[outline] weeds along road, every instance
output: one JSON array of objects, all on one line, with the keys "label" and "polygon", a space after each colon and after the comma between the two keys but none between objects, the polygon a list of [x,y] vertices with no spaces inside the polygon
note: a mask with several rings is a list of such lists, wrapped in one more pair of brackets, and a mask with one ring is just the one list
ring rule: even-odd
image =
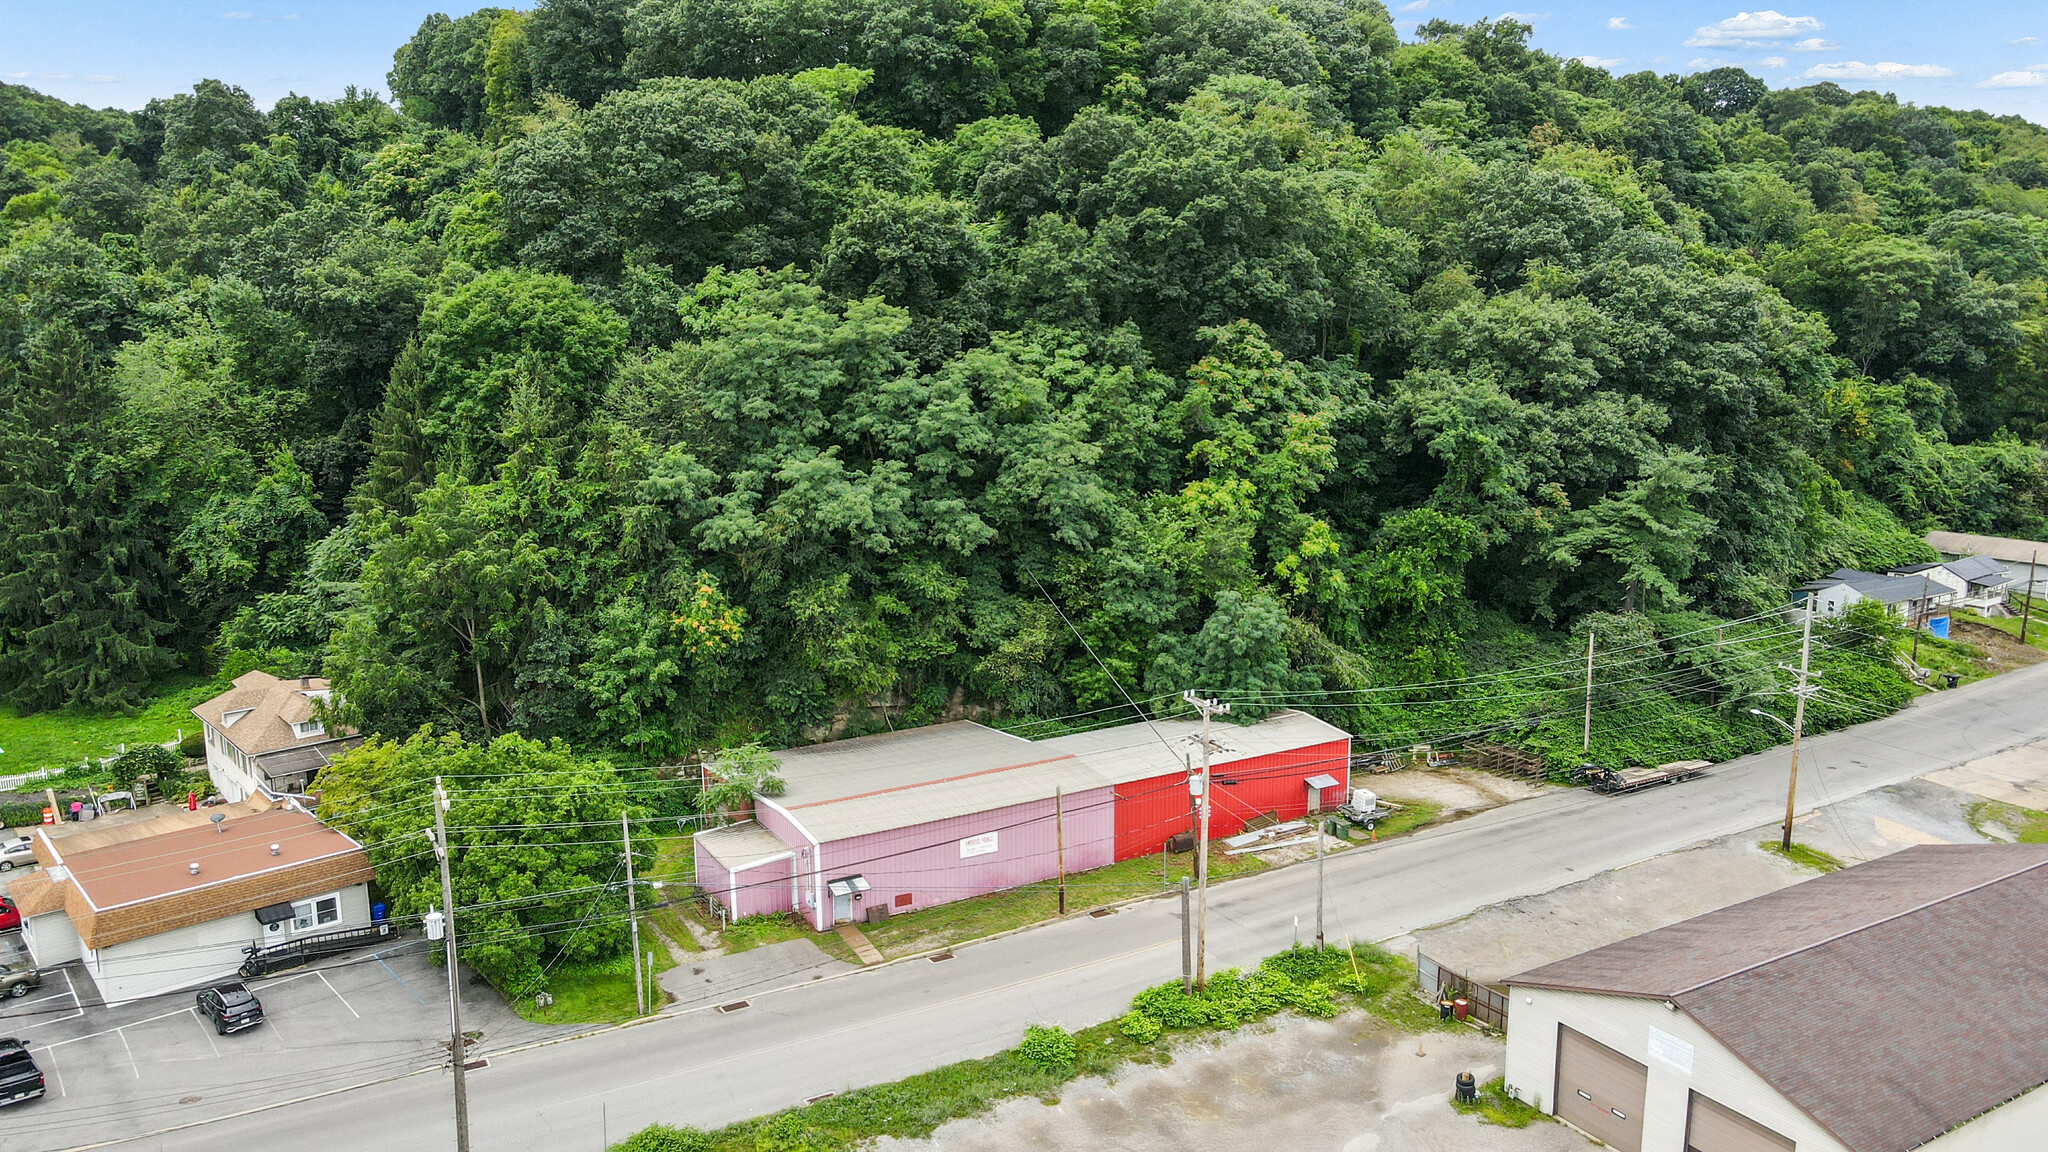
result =
[{"label": "weeds along road", "polygon": [[[469,1076],[472,1145],[479,1152],[598,1148],[652,1122],[709,1127],[795,1105],[812,1096],[890,1080],[1011,1046],[1029,1022],[1088,1025],[1120,1013],[1135,991],[1180,974],[1178,901],[1153,899],[1099,919],[1082,916],[956,950],[951,961],[908,960],[750,997],[753,1006],[728,1016],[700,1009],[578,1039],[490,1055],[490,1066]],[[1500,901],[1548,890],[1661,853],[1783,819],[1787,751],[1780,749],[1717,766],[1696,781],[1615,798],[1573,789],[1510,805],[1402,839],[1343,852],[1328,860],[1328,929],[1335,938],[1384,939]],[[285,1152],[355,1148],[443,1152],[454,1145],[450,1077],[437,1070],[167,1133],[164,1125],[198,1119],[168,1107],[153,1117],[98,1121],[87,1110],[40,1132],[34,1110],[16,1109],[1,1145],[10,1150],[84,1147],[148,1134],[138,1147],[167,1152]],[[1923,698],[1897,715],[1809,740],[1802,753],[1800,811],[2048,736],[2048,663]],[[1313,929],[1316,874],[1313,866],[1289,868],[1213,887],[1209,915],[1210,969],[1254,962]]]}]

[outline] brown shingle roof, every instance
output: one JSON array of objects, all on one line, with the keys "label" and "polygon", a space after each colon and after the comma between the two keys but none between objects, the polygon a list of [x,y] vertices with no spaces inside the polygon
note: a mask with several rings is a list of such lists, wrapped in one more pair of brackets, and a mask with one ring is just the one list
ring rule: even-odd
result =
[{"label": "brown shingle roof", "polygon": [[1904,1152],[2048,1080],[2048,949],[2048,845],[1920,846],[1523,973],[1509,984],[1670,1000],[1855,1152]]},{"label": "brown shingle roof", "polygon": [[[203,826],[80,849],[39,837],[38,856],[62,857],[64,906],[87,947],[100,948],[367,881],[373,876],[365,851],[351,839],[307,813],[287,806]],[[274,842],[280,850],[274,857],[268,849]]]},{"label": "brown shingle roof", "polygon": [[353,735],[353,730],[335,725],[319,735],[299,737],[292,725],[315,718],[314,697],[307,694],[328,692],[329,686],[325,679],[283,680],[262,671],[251,671],[233,680],[231,690],[194,707],[191,711],[247,755],[255,756],[276,750],[333,741]]}]

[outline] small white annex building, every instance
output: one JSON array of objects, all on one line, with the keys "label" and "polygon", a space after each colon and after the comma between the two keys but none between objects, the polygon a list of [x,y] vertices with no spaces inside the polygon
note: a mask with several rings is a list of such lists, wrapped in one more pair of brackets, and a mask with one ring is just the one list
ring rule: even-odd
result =
[{"label": "small white annex building", "polygon": [[251,948],[285,943],[299,937],[371,924],[367,884],[373,873],[362,845],[289,802],[275,805],[260,797],[247,805],[56,837],[39,828],[33,840],[41,869],[13,880],[10,893],[23,917],[23,942],[39,968],[80,961],[107,1003],[121,1003],[232,977]]},{"label": "small white annex building", "polygon": [[235,802],[266,791],[272,794],[305,794],[319,771],[335,757],[363,742],[352,729],[329,727],[318,706],[333,694],[327,680],[317,678],[282,679],[261,671],[251,671],[233,680],[230,690],[191,709],[203,724],[208,772],[215,788],[226,801]]},{"label": "small white annex building", "polygon": [[2048,845],[1941,845],[1916,847],[1510,977],[1506,1081],[1508,1092],[1623,1152],[2004,1152],[2048,1146]]}]

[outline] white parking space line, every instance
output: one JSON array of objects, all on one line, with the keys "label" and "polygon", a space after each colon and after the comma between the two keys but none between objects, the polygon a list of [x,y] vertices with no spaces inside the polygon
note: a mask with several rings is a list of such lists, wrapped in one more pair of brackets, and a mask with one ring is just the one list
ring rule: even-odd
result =
[{"label": "white parking space line", "polygon": [[135,1060],[132,1048],[126,1038],[124,1029],[115,1029],[116,1034],[121,1040],[125,1051],[131,1064],[135,1079],[140,1079],[139,1065]]},{"label": "white parking space line", "polygon": [[32,1024],[21,1026],[26,1030],[71,1020],[83,1016],[84,1012],[68,972],[63,971],[67,989],[62,992],[53,992],[48,998],[40,998],[30,1003],[41,1003],[45,999],[53,1001],[69,997],[73,1005],[73,1011],[66,1015],[54,1017]]},{"label": "white parking space line", "polygon": [[200,1027],[203,1035],[216,1057],[220,1055],[219,1051],[212,1034],[212,1030],[195,1007],[185,1010],[191,1014],[196,1026]]},{"label": "white parking space line", "polygon": [[119,1034],[125,1028],[134,1027],[192,1012],[192,1007],[178,1009],[141,1020],[131,1022],[115,1028],[54,1042],[46,1046],[50,1048],[96,1038],[111,1034]]},{"label": "white parking space line", "polygon": [[360,1013],[356,1011],[350,1003],[328,980],[323,973],[314,973],[357,1019],[361,1019]]},{"label": "white parking space line", "polygon": [[45,1046],[42,1050],[49,1062],[50,1070],[56,1075],[61,1098],[68,1096],[61,1071],[61,1067],[58,1061],[53,1047]]}]

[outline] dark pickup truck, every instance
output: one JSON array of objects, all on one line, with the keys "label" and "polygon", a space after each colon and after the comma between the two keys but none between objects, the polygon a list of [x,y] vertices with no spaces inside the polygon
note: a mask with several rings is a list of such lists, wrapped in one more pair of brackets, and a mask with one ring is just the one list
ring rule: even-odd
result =
[{"label": "dark pickup truck", "polygon": [[24,1041],[12,1038],[0,1039],[0,1107],[44,1095],[45,1089],[44,1076],[32,1058]]}]

